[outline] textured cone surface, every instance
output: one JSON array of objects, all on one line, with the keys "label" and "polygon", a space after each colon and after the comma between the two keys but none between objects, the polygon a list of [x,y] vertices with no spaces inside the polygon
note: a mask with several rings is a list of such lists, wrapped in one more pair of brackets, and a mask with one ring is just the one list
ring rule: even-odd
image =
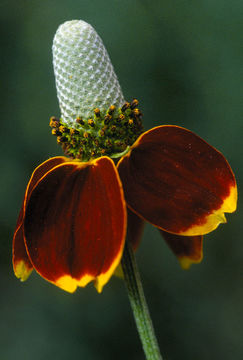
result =
[{"label": "textured cone surface", "polygon": [[81,117],[87,119],[93,116],[93,110],[98,107],[103,113],[108,109],[110,105],[115,105],[120,108],[124,102],[124,98],[116,75],[107,52],[102,41],[92,26],[81,20],[75,20],[66,22],[59,27],[55,35],[53,43],[53,57],[54,71],[56,80],[57,94],[61,111],[62,120],[68,125],[74,125],[77,117]]}]

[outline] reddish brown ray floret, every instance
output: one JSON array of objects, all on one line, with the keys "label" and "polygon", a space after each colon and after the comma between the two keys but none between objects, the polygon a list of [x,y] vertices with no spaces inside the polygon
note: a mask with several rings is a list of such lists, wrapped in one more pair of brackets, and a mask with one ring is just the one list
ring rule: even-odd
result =
[{"label": "reddish brown ray floret", "polygon": [[[144,220],[139,217],[133,212],[128,208],[127,209],[127,228],[126,241],[127,241],[131,244],[134,251],[137,249],[140,243],[142,236],[144,228],[145,223]],[[123,278],[123,272],[121,264],[119,264],[114,273],[114,275],[119,276],[117,277]]]},{"label": "reddish brown ray floret", "polygon": [[138,247],[140,243],[144,228],[145,223],[143,219],[140,217],[139,217],[132,211],[128,208],[127,209],[127,241],[129,241],[132,245],[132,246],[135,251]]},{"label": "reddish brown ray floret", "polygon": [[119,263],[123,249],[126,231],[126,209],[121,185],[118,174],[113,161],[106,157],[103,157],[90,162],[84,163],[77,161],[67,162],[55,167],[41,178],[32,192],[26,206],[24,225],[24,231],[27,250],[32,263],[37,272],[46,279],[67,291],[72,292],[76,290],[77,286],[84,286],[94,279],[96,287],[99,292],[110,277]]},{"label": "reddish brown ray floret", "polygon": [[29,276],[32,271],[33,267],[30,261],[25,247],[23,229],[23,220],[24,204],[24,200],[19,214],[13,239],[13,250],[12,259],[14,271],[16,277],[21,279],[21,281],[25,281]]},{"label": "reddish brown ray floret", "polygon": [[169,247],[179,260],[180,264],[183,269],[188,269],[192,263],[197,263],[201,262],[203,255],[203,235],[193,236],[183,236],[177,235],[160,230],[160,232]]},{"label": "reddish brown ray floret", "polygon": [[225,222],[224,212],[233,212],[236,208],[237,192],[235,178],[229,165],[221,153],[212,147],[199,137],[190,131],[180,127],[167,125],[154,128],[141,135],[132,147],[130,152],[119,161],[118,168],[124,189],[126,201],[129,207],[140,216],[161,229],[172,233],[191,236],[205,234],[215,229],[220,223]]},{"label": "reddish brown ray floret", "polygon": [[24,198],[15,229],[13,240],[13,264],[15,275],[23,281],[27,279],[31,272],[33,268],[26,250],[24,238],[23,228],[23,224],[26,204],[28,201],[31,193],[38,181],[50,170],[54,167],[68,160],[66,157],[59,157],[51,158],[43,163],[35,169],[27,186]]},{"label": "reddish brown ray floret", "polygon": [[[132,244],[134,249],[138,246],[145,219],[159,228],[169,246],[178,258],[183,268],[188,268],[191,263],[199,262],[202,258],[202,235],[215,229],[220,223],[225,221],[224,212],[232,212],[236,209],[237,191],[234,175],[224,156],[200,138],[188,130],[175,126],[158,126],[141,135],[131,148],[130,152],[121,159],[118,164],[119,174],[112,160],[107,157],[102,157],[85,163],[63,157],[58,157],[47,160],[34,171],[28,184],[17,224],[13,242],[13,263],[16,276],[23,280],[27,279],[33,267],[41,276],[63,289],[72,292],[79,286],[84,286],[93,280],[99,293],[114,272],[121,259],[125,239],[127,222],[126,215],[126,204],[128,208],[128,223],[127,238]],[[123,188],[125,193],[126,203],[124,199]]]}]

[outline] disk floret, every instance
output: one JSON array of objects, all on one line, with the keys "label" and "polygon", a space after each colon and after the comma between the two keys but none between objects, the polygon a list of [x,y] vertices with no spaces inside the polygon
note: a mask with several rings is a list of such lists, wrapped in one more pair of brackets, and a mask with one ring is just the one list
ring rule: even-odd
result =
[{"label": "disk floret", "polygon": [[52,134],[57,137],[57,141],[61,146],[65,154],[69,157],[85,161],[102,156],[107,156],[113,158],[118,158],[132,145],[143,131],[143,127],[141,119],[142,114],[138,107],[138,100],[134,98],[131,103],[126,102],[119,108],[112,104],[107,110],[103,116],[99,108],[93,109],[93,116],[88,119],[82,119],[81,117],[77,117],[73,127],[68,126],[61,118],[51,117],[50,121],[50,125],[52,129]]}]

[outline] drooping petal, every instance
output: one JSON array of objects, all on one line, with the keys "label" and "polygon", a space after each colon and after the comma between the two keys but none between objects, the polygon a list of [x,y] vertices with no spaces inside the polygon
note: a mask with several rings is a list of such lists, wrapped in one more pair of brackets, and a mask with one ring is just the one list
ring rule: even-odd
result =
[{"label": "drooping petal", "polygon": [[75,291],[78,286],[86,286],[91,280],[95,280],[96,289],[100,292],[111,276],[117,265],[119,264],[123,249],[126,231],[126,208],[121,184],[118,173],[111,159],[103,157],[87,163],[74,161],[59,165],[44,176],[37,184],[31,195],[26,207],[24,230],[28,252],[34,267],[41,276],[65,290],[71,292]]},{"label": "drooping petal", "polygon": [[135,213],[128,208],[127,209],[127,241],[128,241],[132,244],[133,250],[136,250],[138,247],[140,243],[144,228],[145,223],[143,219],[140,217],[135,214],[137,213]]},{"label": "drooping petal", "polygon": [[119,161],[118,168],[123,185],[126,200],[129,207],[139,215],[159,228],[172,233],[191,236],[205,234],[213,230],[221,223],[226,221],[224,213],[236,211],[237,191],[235,179],[232,170],[223,155],[199,137],[190,131],[180,127],[167,125],[154,128],[139,137],[128,154]]},{"label": "drooping petal", "polygon": [[12,260],[14,272],[16,277],[23,281],[27,280],[33,269],[33,267],[30,261],[25,247],[23,231],[23,205],[22,205],[19,216],[17,221],[16,228],[15,232],[14,232],[12,248]]},{"label": "drooping petal", "polygon": [[25,205],[28,200],[30,194],[36,184],[41,178],[47,172],[52,168],[68,160],[68,158],[62,157],[56,157],[49,159],[38,166],[33,172],[29,182],[26,189],[24,198],[19,215],[16,226],[13,238],[13,254],[12,259],[14,272],[17,278],[20,278],[21,281],[26,281],[32,271],[33,267],[29,259],[29,257],[26,251],[24,240],[23,227],[24,209]]},{"label": "drooping petal", "polygon": [[194,263],[198,263],[202,261],[203,255],[203,235],[193,236],[182,236],[169,233],[162,230],[159,230],[165,241],[172,251],[176,256],[180,264],[183,269],[188,269]]},{"label": "drooping petal", "polygon": [[[127,209],[127,232],[126,241],[129,241],[132,245],[134,251],[137,249],[140,243],[142,236],[144,228],[145,223],[144,220],[139,217],[133,212],[128,208]],[[116,269],[114,273],[114,275],[118,277],[123,278],[123,272],[121,264],[119,264]]]}]

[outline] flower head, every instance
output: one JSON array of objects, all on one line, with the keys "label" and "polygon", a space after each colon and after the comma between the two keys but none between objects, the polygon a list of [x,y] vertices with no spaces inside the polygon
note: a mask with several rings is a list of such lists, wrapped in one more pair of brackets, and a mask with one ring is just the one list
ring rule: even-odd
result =
[{"label": "flower head", "polygon": [[53,61],[57,92],[61,113],[62,120],[66,125],[73,126],[78,126],[75,120],[79,117],[86,119],[92,118],[94,109],[99,108],[103,116],[111,104],[117,107],[121,107],[125,102],[122,91],[108,54],[101,39],[92,26],[85,22],[80,20],[75,20],[66,22],[59,27],[55,35],[53,43]]},{"label": "flower head", "polygon": [[53,49],[54,68],[58,96],[61,112],[61,118],[52,117],[50,123],[53,133],[62,147],[66,156],[50,158],[35,169],[27,186],[21,211],[18,219],[13,242],[13,263],[16,276],[25,281],[33,268],[43,277],[66,291],[73,292],[79,286],[85,286],[93,279],[99,293],[112,275],[120,262],[126,236],[135,249],[138,245],[144,221],[148,221],[159,229],[169,246],[178,258],[183,268],[188,268],[191,263],[202,261],[202,236],[216,229],[219,224],[226,221],[224,213],[236,211],[237,189],[233,172],[222,154],[189,130],[174,125],[160,125],[144,133],[137,99],[126,103],[108,55],[100,38],[90,25],[82,21],[69,21],[60,26],[54,38]]}]

